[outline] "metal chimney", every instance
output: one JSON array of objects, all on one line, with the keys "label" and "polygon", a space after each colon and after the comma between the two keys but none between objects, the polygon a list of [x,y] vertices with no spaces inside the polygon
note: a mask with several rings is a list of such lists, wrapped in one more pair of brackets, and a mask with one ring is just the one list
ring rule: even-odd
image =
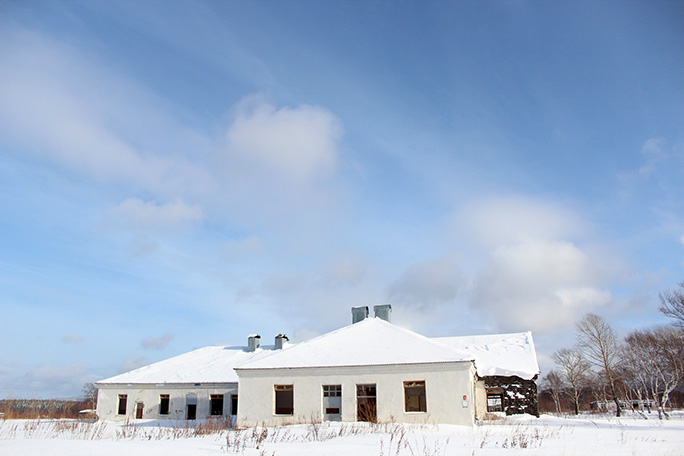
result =
[{"label": "metal chimney", "polygon": [[285,341],[289,341],[289,339],[286,335],[281,333],[282,334],[278,334],[275,338],[275,349],[278,350],[282,349]]},{"label": "metal chimney", "polygon": [[391,316],[392,308],[390,304],[386,304],[382,305],[374,305],[374,313],[376,318],[379,318],[391,323]]},{"label": "metal chimney", "polygon": [[253,334],[248,336],[248,342],[247,351],[249,352],[253,352],[258,348],[260,347],[260,338],[261,336],[257,334]]},{"label": "metal chimney", "polygon": [[358,306],[356,307],[352,307],[352,322],[353,324],[361,321],[367,318],[369,314],[369,310],[368,306]]}]

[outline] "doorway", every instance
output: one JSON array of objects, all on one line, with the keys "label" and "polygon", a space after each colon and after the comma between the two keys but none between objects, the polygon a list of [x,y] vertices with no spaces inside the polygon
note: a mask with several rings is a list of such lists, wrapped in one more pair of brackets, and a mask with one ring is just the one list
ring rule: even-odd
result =
[{"label": "doorway", "polygon": [[194,393],[186,393],[186,420],[196,420],[197,404],[197,395]]},{"label": "doorway", "polygon": [[357,387],[357,421],[377,422],[377,409],[376,388],[376,384],[359,384]]}]

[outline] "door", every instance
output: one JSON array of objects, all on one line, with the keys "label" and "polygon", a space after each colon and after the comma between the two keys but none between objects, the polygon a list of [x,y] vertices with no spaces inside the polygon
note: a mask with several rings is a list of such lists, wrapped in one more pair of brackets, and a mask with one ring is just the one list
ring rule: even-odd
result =
[{"label": "door", "polygon": [[197,404],[197,397],[196,393],[186,393],[186,420],[196,420]]},{"label": "door", "polygon": [[144,405],[144,403],[138,402],[136,403],[135,414],[135,418],[138,419],[143,419]]},{"label": "door", "polygon": [[357,421],[377,422],[377,412],[376,389],[376,384],[361,384],[357,386]]}]

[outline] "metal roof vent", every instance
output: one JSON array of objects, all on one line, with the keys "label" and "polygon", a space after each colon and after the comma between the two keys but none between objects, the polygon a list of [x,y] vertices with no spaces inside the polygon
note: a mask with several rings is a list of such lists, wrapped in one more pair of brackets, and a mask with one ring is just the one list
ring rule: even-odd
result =
[{"label": "metal roof vent", "polygon": [[275,338],[275,349],[278,350],[282,349],[285,341],[289,341],[289,339],[286,335],[281,333],[282,334],[278,334]]},{"label": "metal roof vent", "polygon": [[386,304],[382,305],[374,305],[374,313],[376,318],[379,318],[391,323],[391,316],[392,308],[390,304]]},{"label": "metal roof vent", "polygon": [[367,318],[369,314],[369,310],[368,306],[358,306],[356,307],[352,307],[352,322],[353,324],[361,321]]},{"label": "metal roof vent", "polygon": [[253,352],[258,348],[260,347],[260,340],[261,336],[257,334],[253,334],[248,336],[248,342],[247,351],[249,352]]}]

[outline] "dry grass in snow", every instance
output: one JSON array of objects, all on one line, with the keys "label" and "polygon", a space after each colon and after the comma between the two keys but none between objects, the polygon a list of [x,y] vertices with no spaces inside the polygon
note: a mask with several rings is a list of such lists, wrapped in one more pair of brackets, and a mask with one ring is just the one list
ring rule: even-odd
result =
[{"label": "dry grass in snow", "polygon": [[139,455],[162,454],[166,456],[206,455],[311,456],[324,455],[385,456],[502,455],[560,455],[597,456],[624,455],[673,456],[682,454],[684,446],[684,414],[674,414],[671,420],[644,419],[641,415],[632,415],[618,419],[608,416],[555,417],[546,415],[539,418],[523,416],[482,423],[474,427],[443,425],[419,425],[351,423],[331,423],[233,429],[224,421],[175,422],[141,421],[130,423],[95,422],[82,420],[0,420],[0,454],[45,455]]}]

